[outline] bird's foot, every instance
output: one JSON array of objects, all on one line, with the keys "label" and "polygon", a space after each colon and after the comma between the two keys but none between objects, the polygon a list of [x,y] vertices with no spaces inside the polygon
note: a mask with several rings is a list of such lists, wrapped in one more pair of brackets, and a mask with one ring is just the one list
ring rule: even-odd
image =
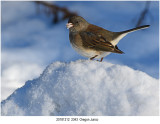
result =
[{"label": "bird's foot", "polygon": [[103,60],[103,56],[100,61],[101,63]]},{"label": "bird's foot", "polygon": [[[92,60],[98,56],[98,55],[93,56],[95,57],[90,58],[90,60]],[[103,61],[103,57],[99,60],[96,61],[102,62]]]},{"label": "bird's foot", "polygon": [[99,55],[95,55],[95,56],[90,58],[90,60],[92,60],[98,56]]},{"label": "bird's foot", "polygon": [[96,61],[102,62],[103,61],[103,57],[99,60]]}]

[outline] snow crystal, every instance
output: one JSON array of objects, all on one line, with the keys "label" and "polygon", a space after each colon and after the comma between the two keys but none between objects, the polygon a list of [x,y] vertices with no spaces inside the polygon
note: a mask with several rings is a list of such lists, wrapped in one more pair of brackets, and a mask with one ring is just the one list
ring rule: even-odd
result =
[{"label": "snow crystal", "polygon": [[86,60],[77,60],[79,61],[67,63],[56,62],[48,66],[40,77],[34,80],[26,82],[26,83],[23,87],[18,89],[8,98],[2,102],[2,115],[36,115],[69,116],[82,116],[89,115],[87,116],[114,115],[158,115],[158,80],[153,78],[149,76],[145,73],[137,70],[134,70],[126,66],[122,66],[105,62],[99,63],[101,62]]}]

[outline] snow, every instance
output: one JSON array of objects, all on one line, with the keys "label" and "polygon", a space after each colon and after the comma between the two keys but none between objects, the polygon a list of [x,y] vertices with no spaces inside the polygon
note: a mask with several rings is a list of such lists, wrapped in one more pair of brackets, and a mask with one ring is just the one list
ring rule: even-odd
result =
[{"label": "snow", "polygon": [[[25,82],[26,80],[30,80],[34,78],[39,76],[39,72],[42,72],[42,68],[37,65],[38,64],[24,62],[22,63],[17,64],[15,63],[11,65],[13,66],[5,67],[5,69],[2,74],[1,82],[7,82],[7,84],[3,85],[3,87],[1,90],[2,94],[3,92],[2,99],[5,99],[6,96],[8,96],[14,92],[14,90],[22,86],[23,85],[18,82]],[[17,78],[19,77],[20,74],[21,76],[21,78]]]},{"label": "snow", "polygon": [[55,62],[49,65],[42,73],[39,78],[32,80],[26,82],[24,86],[16,90],[12,95],[2,102],[2,116],[9,115],[39,115],[66,116],[82,116],[89,115],[87,116],[122,115],[158,115],[159,108],[158,99],[158,80],[149,76],[145,73],[137,70],[135,70],[129,67],[116,64],[112,64],[107,62],[101,62],[86,60],[78,60],[67,63],[61,62]]}]

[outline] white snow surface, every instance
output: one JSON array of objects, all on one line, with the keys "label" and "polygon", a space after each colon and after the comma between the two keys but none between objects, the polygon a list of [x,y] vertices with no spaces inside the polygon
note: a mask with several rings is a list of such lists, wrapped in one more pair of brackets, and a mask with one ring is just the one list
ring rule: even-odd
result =
[{"label": "white snow surface", "polygon": [[49,65],[44,71],[39,78],[35,79],[31,81],[27,81],[24,86],[16,90],[12,95],[2,102],[1,106],[2,114],[3,116],[10,115],[23,115],[27,116],[29,115],[33,115],[40,116],[38,115],[67,116],[87,116],[128,115],[158,115],[159,109],[158,83],[158,79],[153,78],[143,72],[136,70],[134,70],[126,66],[119,65],[113,64],[106,62],[101,62],[86,60],[76,60],[78,61],[67,63],[59,62],[55,62]]}]

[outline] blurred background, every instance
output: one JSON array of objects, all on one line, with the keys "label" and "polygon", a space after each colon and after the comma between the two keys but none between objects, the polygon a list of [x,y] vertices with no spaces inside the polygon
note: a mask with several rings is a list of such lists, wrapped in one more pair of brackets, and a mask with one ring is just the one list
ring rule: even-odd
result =
[{"label": "blurred background", "polygon": [[159,2],[157,1],[148,2],[142,1],[124,1],[114,2],[104,1],[99,2],[93,1],[88,2],[84,1],[75,1],[69,2],[65,1],[49,2],[7,2],[3,1],[1,4],[1,37],[2,53],[1,51],[2,59],[1,61],[2,65],[1,84],[2,100],[6,99],[14,90],[24,85],[27,80],[31,80],[38,77],[48,65],[56,61],[67,62],[74,61],[80,59],[86,59],[75,52],[72,48],[69,42],[69,32],[66,28],[67,18],[72,15],[79,15],[85,18],[89,22],[104,28],[108,30],[117,32],[129,29],[142,25],[151,25],[148,29],[139,31],[129,34],[120,41],[118,45],[119,49],[126,53],[121,55],[113,53],[103,59],[105,61],[116,64],[125,65],[137,70],[142,71],[155,78],[159,79]]}]

